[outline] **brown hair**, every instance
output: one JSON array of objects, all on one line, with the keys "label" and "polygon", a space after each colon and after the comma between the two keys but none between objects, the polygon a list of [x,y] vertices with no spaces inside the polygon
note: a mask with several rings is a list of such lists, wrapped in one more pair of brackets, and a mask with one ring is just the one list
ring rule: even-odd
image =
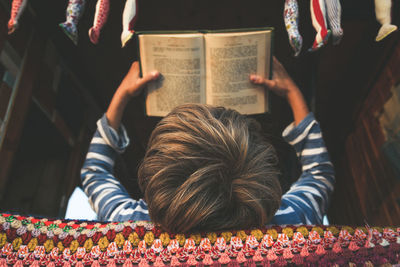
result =
[{"label": "brown hair", "polygon": [[176,108],[158,123],[150,138],[147,151],[138,172],[139,184],[144,194],[152,221],[159,224],[166,230],[172,232],[213,231],[226,229],[245,228],[264,225],[272,218],[279,206],[282,193],[278,179],[277,157],[272,145],[262,139],[259,124],[233,110],[220,107],[213,107],[205,105],[187,104]]}]

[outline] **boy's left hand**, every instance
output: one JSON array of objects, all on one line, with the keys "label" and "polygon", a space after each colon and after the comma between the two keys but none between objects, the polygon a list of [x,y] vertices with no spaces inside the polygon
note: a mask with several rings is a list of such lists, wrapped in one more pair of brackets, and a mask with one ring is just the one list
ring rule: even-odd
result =
[{"label": "boy's left hand", "polygon": [[110,126],[116,130],[118,130],[121,122],[122,116],[126,106],[129,102],[130,98],[139,94],[146,84],[153,80],[156,80],[160,75],[159,71],[154,71],[147,74],[140,78],[140,73],[139,62],[135,61],[126,75],[115,93],[107,110],[106,115]]},{"label": "boy's left hand", "polygon": [[134,61],[131,66],[130,69],[126,75],[118,88],[118,89],[122,94],[126,96],[131,97],[139,95],[141,91],[148,82],[155,80],[161,75],[158,71],[153,71],[145,75],[141,78],[140,75],[140,70],[138,61]]}]

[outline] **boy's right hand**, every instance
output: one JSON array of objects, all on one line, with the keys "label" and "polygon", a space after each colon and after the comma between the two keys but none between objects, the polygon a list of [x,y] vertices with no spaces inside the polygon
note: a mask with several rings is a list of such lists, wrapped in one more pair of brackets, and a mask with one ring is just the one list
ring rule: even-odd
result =
[{"label": "boy's right hand", "polygon": [[250,80],[255,84],[262,85],[266,88],[272,91],[278,95],[286,98],[288,102],[291,107],[293,113],[295,125],[297,125],[308,115],[309,111],[306,103],[301,92],[295,83],[291,78],[281,63],[273,56],[273,79],[271,80],[262,77],[257,75],[250,75]]},{"label": "boy's right hand", "polygon": [[283,97],[287,97],[290,92],[299,90],[297,86],[291,78],[281,63],[273,56],[273,79],[271,80],[258,75],[250,75],[250,81],[255,84],[262,85],[266,88],[272,91],[276,94]]}]

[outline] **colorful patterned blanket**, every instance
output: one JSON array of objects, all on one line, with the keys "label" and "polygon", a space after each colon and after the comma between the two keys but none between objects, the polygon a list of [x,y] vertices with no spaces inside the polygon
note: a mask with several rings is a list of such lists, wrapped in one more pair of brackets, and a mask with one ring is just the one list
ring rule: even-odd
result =
[{"label": "colorful patterned blanket", "polygon": [[150,222],[136,221],[105,223],[89,221],[55,220],[4,214],[0,214],[0,267],[7,266],[134,266],[146,267],[151,265],[158,266],[262,266],[339,266],[366,266],[400,264],[400,227],[367,227],[294,225],[278,226],[268,226],[257,229],[185,234],[166,233]]}]

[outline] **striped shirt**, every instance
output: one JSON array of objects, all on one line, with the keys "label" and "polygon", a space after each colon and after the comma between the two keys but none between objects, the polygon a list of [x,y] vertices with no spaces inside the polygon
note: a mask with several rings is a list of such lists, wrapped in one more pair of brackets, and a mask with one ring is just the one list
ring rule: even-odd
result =
[{"label": "striped shirt", "polygon": [[[314,118],[312,112],[296,127],[293,123],[287,127],[283,133],[285,140],[294,146],[298,157],[302,165],[302,174],[299,178],[282,197],[281,205],[270,223],[275,224],[320,224],[327,210],[329,197],[334,187],[334,171],[324,144],[319,125]],[[109,126],[105,114],[97,123],[98,128],[93,138],[83,167],[81,171],[82,184],[85,192],[89,196],[89,201],[101,221],[150,220],[147,205],[144,200],[134,200],[120,183],[113,175],[114,162],[118,153],[122,153],[129,144],[129,139],[123,126],[117,132]]]}]

